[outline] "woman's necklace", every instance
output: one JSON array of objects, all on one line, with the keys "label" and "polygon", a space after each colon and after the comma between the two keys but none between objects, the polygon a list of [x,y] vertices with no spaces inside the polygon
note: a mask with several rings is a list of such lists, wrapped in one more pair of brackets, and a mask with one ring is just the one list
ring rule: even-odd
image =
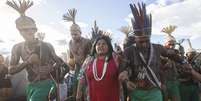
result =
[{"label": "woman's necklace", "polygon": [[96,65],[97,61],[97,57],[93,62],[93,75],[95,80],[98,81],[102,80],[105,74],[106,74],[108,62],[106,60],[107,60],[107,56],[106,58],[104,64],[102,75],[100,78],[98,77],[97,68],[97,63]]}]

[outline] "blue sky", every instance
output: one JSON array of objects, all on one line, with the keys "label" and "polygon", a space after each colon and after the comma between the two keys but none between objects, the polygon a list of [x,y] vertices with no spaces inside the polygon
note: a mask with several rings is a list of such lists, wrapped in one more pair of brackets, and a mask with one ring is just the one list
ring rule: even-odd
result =
[{"label": "blue sky", "polygon": [[[113,42],[122,43],[124,36],[118,29],[122,26],[127,26],[130,22],[131,12],[129,6],[130,3],[134,2],[143,1],[141,0],[34,0],[34,5],[27,11],[26,15],[32,17],[36,22],[40,32],[44,32],[46,34],[45,41],[49,42],[54,45],[56,51],[59,54],[66,51],[68,46],[68,41],[70,40],[69,27],[71,23],[64,22],[62,19],[62,15],[67,12],[67,9],[71,8],[75,8],[79,11],[77,11],[76,21],[81,27],[83,34],[81,34],[85,37],[89,35],[94,20],[97,20],[97,23],[101,29],[108,31],[112,33]],[[201,15],[200,17],[201,9],[201,3],[196,0],[143,0],[147,4],[148,11],[152,13],[153,17],[153,32],[152,42],[159,43],[163,43],[164,34],[159,31],[165,26],[172,24],[178,26],[176,30],[173,34],[177,39],[186,38],[191,38],[192,44],[195,48],[201,48],[201,46],[196,43],[201,43],[200,39],[201,37],[200,33],[201,21]],[[0,31],[0,47],[0,53],[9,53],[13,45],[23,40],[18,31],[16,30],[14,21],[19,17],[19,14],[14,10],[6,5],[5,4],[6,0],[0,0],[0,23],[0,27],[2,28]]]}]

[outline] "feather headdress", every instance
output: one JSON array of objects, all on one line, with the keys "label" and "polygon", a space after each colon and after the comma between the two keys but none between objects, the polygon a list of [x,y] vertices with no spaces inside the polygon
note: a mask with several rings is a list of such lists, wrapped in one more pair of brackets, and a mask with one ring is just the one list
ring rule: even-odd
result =
[{"label": "feather headdress", "polygon": [[149,37],[151,36],[152,26],[152,18],[151,14],[148,15],[146,11],[146,5],[143,3],[138,3],[138,5],[134,4],[130,4],[130,7],[132,12],[133,18],[131,19],[133,30],[136,38],[137,37]]},{"label": "feather headdress", "polygon": [[72,22],[73,23],[70,28],[71,31],[75,30],[79,30],[81,33],[81,30],[78,24],[76,24],[75,19],[77,11],[74,7],[73,9],[69,9],[67,13],[63,15],[63,20],[67,21],[68,22]]},{"label": "feather headdress", "polygon": [[104,36],[109,38],[111,40],[110,36],[111,38],[111,33],[110,33],[106,31],[100,30],[98,26],[97,25],[96,21],[94,21],[94,26],[92,28],[92,33],[91,31],[92,35],[92,38],[91,36],[92,43],[99,37],[100,37]]},{"label": "feather headdress", "polygon": [[96,21],[94,21],[94,26],[92,28],[92,33],[91,31],[92,37],[91,38],[92,42],[98,37],[101,35],[101,32],[98,26],[97,25]]},{"label": "feather headdress", "polygon": [[119,30],[126,35],[127,39],[129,35],[129,34],[133,32],[132,27],[128,26],[122,26]]},{"label": "feather headdress", "polygon": [[187,39],[189,47],[190,48],[188,48],[186,53],[192,52],[196,52],[196,51],[192,46],[190,39]]},{"label": "feather headdress", "polygon": [[25,13],[27,10],[28,9],[33,5],[33,2],[28,0],[24,1],[26,0],[19,0],[18,3],[16,1],[12,0],[13,1],[8,1],[5,3],[17,11],[20,15],[20,17],[16,20],[15,24],[16,22],[16,26],[18,29],[31,28],[36,28],[36,26],[35,21],[31,18],[25,15]]},{"label": "feather headdress", "polygon": [[168,25],[170,26],[165,27],[160,31],[163,32],[167,35],[166,36],[165,42],[173,41],[176,42],[176,38],[175,40],[174,36],[172,36],[172,32],[174,32],[177,27],[178,26],[172,25]]}]

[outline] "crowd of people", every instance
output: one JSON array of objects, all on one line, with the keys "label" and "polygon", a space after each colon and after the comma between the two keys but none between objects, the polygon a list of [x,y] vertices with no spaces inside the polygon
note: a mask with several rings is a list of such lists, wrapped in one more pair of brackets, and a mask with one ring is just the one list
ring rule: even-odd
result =
[{"label": "crowd of people", "polygon": [[[67,13],[63,15],[63,20],[72,22],[70,29],[70,33],[72,38],[69,43],[69,52],[67,61],[62,60],[59,56],[57,56],[53,47],[51,44],[43,41],[43,37],[35,37],[37,30],[36,23],[32,18],[25,15],[26,10],[33,5],[32,1],[19,0],[19,2],[13,1],[7,1],[7,5],[18,11],[21,16],[15,20],[16,27],[25,41],[15,44],[12,49],[9,65],[5,64],[3,55],[0,55],[0,101],[200,101],[201,89],[199,85],[201,80],[201,59],[200,53],[193,49],[189,39],[188,40],[190,47],[185,53],[180,41],[179,43],[171,33],[176,29],[176,26],[171,25],[163,28],[162,32],[166,34],[165,44],[163,45],[151,43],[150,39],[152,34],[152,15],[147,13],[145,3],[132,4],[131,2],[130,6],[133,18],[131,18],[132,26],[123,27],[120,29],[126,36],[122,49],[118,44],[113,45],[111,41],[110,33],[100,30],[95,21],[91,31],[92,37],[89,39],[82,37],[82,31],[75,19],[77,11],[76,9],[69,9]],[[26,70],[29,83],[26,86],[25,90],[26,94],[22,98],[13,97],[12,90],[12,85],[10,78],[21,71]]]}]

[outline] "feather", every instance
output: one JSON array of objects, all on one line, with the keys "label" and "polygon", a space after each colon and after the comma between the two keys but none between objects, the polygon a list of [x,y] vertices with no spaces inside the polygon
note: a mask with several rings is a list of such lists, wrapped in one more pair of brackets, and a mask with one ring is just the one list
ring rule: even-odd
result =
[{"label": "feather", "polygon": [[92,36],[92,40],[94,40],[99,36],[100,36],[101,31],[100,31],[98,26],[97,25],[96,21],[94,21],[94,26],[92,28],[92,34],[91,32]]},{"label": "feather", "polygon": [[73,9],[69,9],[67,13],[63,15],[63,20],[68,21],[69,23],[69,21],[74,23],[75,25],[75,18],[77,11],[74,7]]},{"label": "feather", "polygon": [[129,26],[122,26],[119,30],[126,35],[127,38],[128,36],[128,34],[132,32],[132,28]]},{"label": "feather", "polygon": [[173,25],[169,25],[169,26],[163,28],[163,29],[160,31],[165,33],[169,36],[171,36],[172,32],[174,32],[177,27],[178,26]]},{"label": "feather", "polygon": [[151,34],[152,20],[151,22],[152,18],[151,14],[149,15],[147,15],[146,9],[146,5],[143,3],[138,3],[138,5],[134,4],[130,4],[130,7],[132,12],[133,18],[131,19],[133,30],[134,31],[136,35],[140,35],[144,34],[149,35]]},{"label": "feather", "polygon": [[193,49],[192,46],[190,39],[187,39],[188,43],[190,49]]},{"label": "feather", "polygon": [[20,3],[16,3],[16,1],[12,0],[13,1],[8,1],[5,3],[14,9],[18,12],[19,12],[21,16],[25,16],[25,14],[26,10],[32,6],[33,4],[33,2],[28,0],[29,1],[21,0],[18,2]]},{"label": "feather", "polygon": [[104,37],[105,36],[111,37],[112,34],[110,32],[104,31],[101,33]]},{"label": "feather", "polygon": [[102,37],[102,36],[106,37],[111,40],[111,38],[110,38],[112,34],[108,32],[102,30],[101,31],[97,25],[96,21],[94,21],[94,26],[92,28],[92,33],[91,31],[92,37],[91,38],[92,44],[98,37]]}]

